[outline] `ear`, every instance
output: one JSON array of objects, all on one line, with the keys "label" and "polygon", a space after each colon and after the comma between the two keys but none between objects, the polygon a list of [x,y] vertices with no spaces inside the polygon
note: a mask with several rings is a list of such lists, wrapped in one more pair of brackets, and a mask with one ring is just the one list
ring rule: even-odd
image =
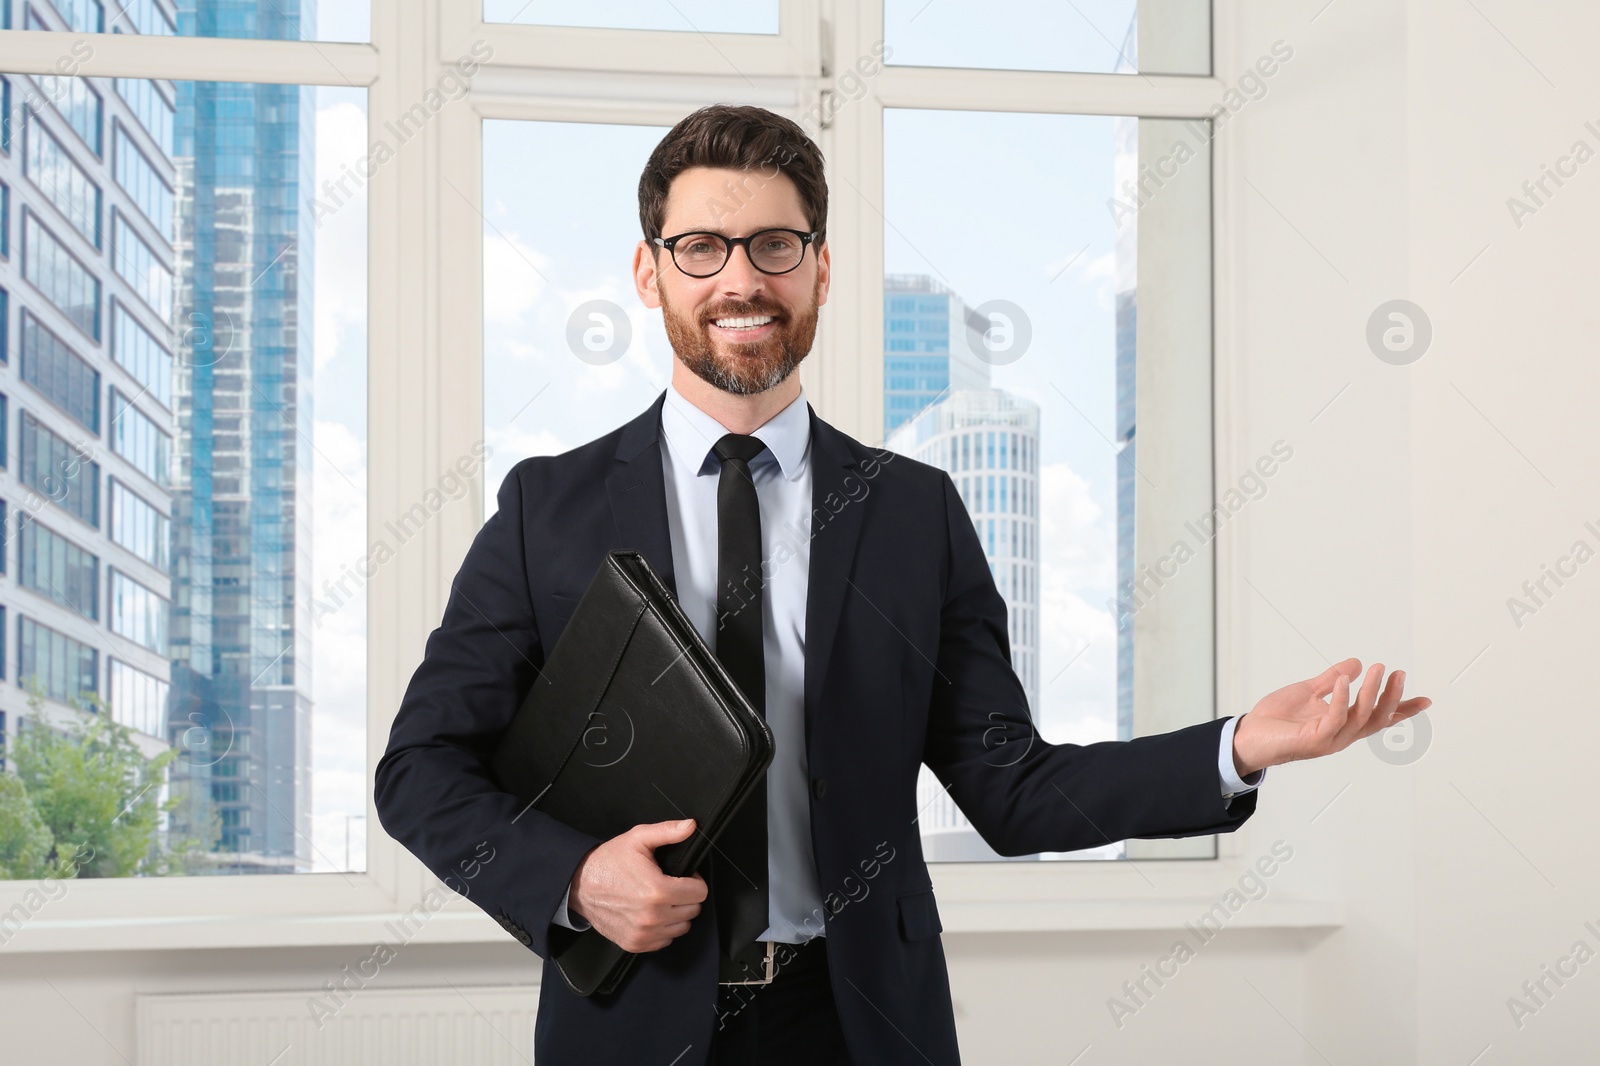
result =
[{"label": "ear", "polygon": [[831,258],[825,238],[816,248],[816,255],[818,266],[818,279],[819,285],[817,299],[817,303],[819,307],[826,303],[828,296],[831,279]]},{"label": "ear", "polygon": [[633,265],[633,273],[637,294],[646,307],[654,309],[662,306],[657,286],[659,278],[654,250],[658,247],[642,239],[637,245]]}]

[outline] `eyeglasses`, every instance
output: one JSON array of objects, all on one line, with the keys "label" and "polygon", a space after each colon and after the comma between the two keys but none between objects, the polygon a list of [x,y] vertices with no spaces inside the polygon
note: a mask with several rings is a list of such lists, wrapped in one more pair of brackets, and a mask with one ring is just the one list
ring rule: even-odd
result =
[{"label": "eyeglasses", "polygon": [[653,242],[669,251],[678,270],[692,277],[703,278],[715,275],[726,265],[734,246],[743,245],[753,266],[764,274],[779,275],[794,271],[803,260],[806,247],[818,238],[818,233],[773,227],[744,237],[729,237],[705,231],[689,232],[666,238],[656,237]]}]

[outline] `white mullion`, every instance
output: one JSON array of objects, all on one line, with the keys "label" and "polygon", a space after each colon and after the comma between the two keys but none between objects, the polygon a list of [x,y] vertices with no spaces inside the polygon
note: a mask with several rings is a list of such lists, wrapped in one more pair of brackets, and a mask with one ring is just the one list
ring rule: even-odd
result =
[{"label": "white mullion", "polygon": [[588,110],[598,113],[608,110],[627,111],[677,112],[679,117],[703,105],[737,100],[783,113],[797,112],[801,98],[801,79],[790,77],[749,80],[718,75],[621,75],[572,71],[534,71],[517,68],[486,68],[474,78],[471,97],[476,105],[495,111],[493,117],[519,118],[539,108]]},{"label": "white mullion", "polygon": [[601,71],[622,74],[725,74],[753,79],[804,73],[808,57],[805,40],[791,40],[782,35],[732,34],[528,25],[476,22],[468,25],[451,18],[446,24],[449,35],[442,43],[442,56],[465,54],[477,40],[488,43],[495,51],[487,65],[548,70]]},{"label": "white mullion", "polygon": [[324,85],[361,88],[371,85],[378,73],[378,53],[373,45],[357,43],[151,36],[132,34],[84,34],[0,29],[0,71],[28,74],[61,74],[178,80]]},{"label": "white mullion", "polygon": [[[863,441],[876,444],[882,436],[882,318],[881,281],[883,269],[882,172],[882,107],[874,88],[883,71],[867,81],[873,88],[855,100],[835,96],[837,107],[819,138],[827,160],[830,191],[829,245],[833,274],[829,302],[820,320],[821,357],[802,365],[802,374],[820,415]],[[840,71],[851,68],[858,58],[872,54],[873,45],[882,38],[882,0],[835,0],[822,11],[831,36],[832,71],[820,87],[835,90]]]},{"label": "white mullion", "polygon": [[[422,465],[409,453],[425,435],[426,424],[406,407],[408,385],[418,381],[419,338],[400,322],[402,309],[417,307],[427,296],[404,265],[409,243],[418,235],[410,200],[427,140],[401,147],[392,161],[374,171],[368,181],[367,416],[367,544],[373,542],[416,493],[401,481],[408,464]],[[391,565],[380,568],[367,583],[366,787],[367,875],[396,901],[416,899],[421,864],[381,829],[372,794],[373,771],[387,746],[389,730],[409,677],[406,651],[422,643],[406,620],[433,604],[430,559],[425,550],[398,553]],[[435,67],[417,61],[418,27],[431,15],[430,4],[411,9],[400,0],[373,0],[372,43],[379,57],[379,71],[367,100],[369,146],[417,98]]]},{"label": "white mullion", "polygon": [[902,108],[1153,117],[1204,118],[1218,102],[1226,87],[1216,78],[1190,76],[1019,71],[899,66],[888,66],[876,79],[873,89],[885,107]]}]

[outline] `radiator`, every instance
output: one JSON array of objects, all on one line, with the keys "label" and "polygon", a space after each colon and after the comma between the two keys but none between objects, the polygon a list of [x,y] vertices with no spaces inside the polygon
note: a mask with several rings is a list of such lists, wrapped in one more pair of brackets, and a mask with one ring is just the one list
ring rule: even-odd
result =
[{"label": "radiator", "polygon": [[339,1001],[323,993],[285,992],[137,995],[136,1019],[139,1066],[477,1066],[525,1066],[532,1062],[537,986],[448,986],[399,989],[361,989]]}]

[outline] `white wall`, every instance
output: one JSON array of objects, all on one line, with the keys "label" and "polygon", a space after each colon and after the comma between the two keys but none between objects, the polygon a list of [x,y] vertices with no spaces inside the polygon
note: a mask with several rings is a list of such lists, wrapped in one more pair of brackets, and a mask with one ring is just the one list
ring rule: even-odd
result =
[{"label": "white wall", "polygon": [[[1587,46],[1600,37],[1600,7],[1578,0],[1517,5],[1508,0],[1252,0],[1241,5],[1225,81],[1282,38],[1296,54],[1219,136],[1217,191],[1238,223],[1218,279],[1237,344],[1218,351],[1222,389],[1233,391],[1243,423],[1222,428],[1234,453],[1251,459],[1282,437],[1296,450],[1265,497],[1223,530],[1221,691],[1257,696],[1349,654],[1408,670],[1410,693],[1434,696],[1432,747],[1411,765],[1388,765],[1363,746],[1326,761],[1271,770],[1257,815],[1230,845],[1248,859],[1283,839],[1295,852],[1269,883],[1274,898],[1332,900],[1345,918],[1336,931],[1228,928],[1117,1029],[1106,1001],[1168,950],[1170,931],[946,935],[968,1063],[1562,1063],[1592,1060],[1589,1020],[1600,1006],[1600,961],[1585,965],[1519,1030],[1505,1002],[1581,938],[1600,951],[1600,891],[1593,827],[1600,731],[1590,676],[1600,629],[1600,562],[1590,562],[1518,629],[1505,601],[1580,538],[1600,549],[1600,497],[1594,285],[1600,232],[1600,158],[1589,163],[1518,229],[1505,201],[1580,138],[1600,151],[1600,81]],[[0,956],[0,1032],[8,1062],[98,1064],[133,1058],[135,992],[315,988],[362,952],[335,948]],[[518,983],[535,977],[532,956],[511,944],[409,947],[381,979],[387,985]],[[1363,339],[1370,312],[1395,297],[1416,301],[1433,321],[1432,348],[1409,367],[1380,362]],[[1120,881],[1130,899],[1173,876],[1158,863]]]}]

